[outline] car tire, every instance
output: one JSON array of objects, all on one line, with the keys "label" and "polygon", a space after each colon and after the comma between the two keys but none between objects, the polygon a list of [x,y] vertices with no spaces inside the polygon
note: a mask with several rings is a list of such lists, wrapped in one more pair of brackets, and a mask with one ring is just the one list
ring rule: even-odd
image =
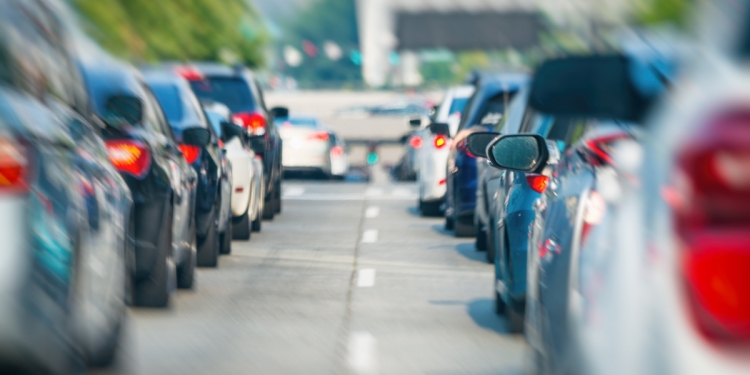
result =
[{"label": "car tire", "polygon": [[[220,238],[217,227],[215,217],[212,217],[212,223],[209,228],[207,235],[203,238],[198,238],[197,261],[197,267],[218,267],[218,262],[220,246]],[[219,207],[215,207],[215,212]]]},{"label": "car tire", "polygon": [[262,214],[262,219],[264,220],[271,221],[274,219],[275,211],[275,206],[274,197],[272,193],[272,196],[265,200],[264,202]]},{"label": "car tire", "polygon": [[420,210],[423,216],[433,217],[436,216],[440,216],[442,213],[441,207],[442,203],[441,201],[432,201],[428,202],[420,201]]},{"label": "car tire", "polygon": [[[479,224],[475,224],[475,235],[476,239],[475,242],[475,246],[478,251],[487,251],[487,231],[483,230]],[[487,258],[489,259],[489,254],[487,254]]]},{"label": "car tire", "polygon": [[[505,315],[507,308],[506,304],[499,292],[495,291],[495,313],[500,316],[501,316]],[[497,283],[497,279],[495,279],[495,283]]]},{"label": "car tire", "polygon": [[225,226],[225,230],[220,236],[221,243],[220,246],[220,255],[227,255],[231,254],[232,239],[233,227],[231,222],[227,222]]},{"label": "car tire", "polygon": [[[191,244],[190,250],[188,253],[188,257],[177,270],[177,287],[180,289],[193,289],[195,274],[195,269],[197,261],[197,240],[194,228],[191,235]],[[192,227],[195,227],[194,223]]]},{"label": "car tire", "polygon": [[276,183],[274,190],[274,210],[275,214],[280,214],[282,211],[281,187],[281,180],[279,179]]},{"label": "car tire", "polygon": [[158,249],[159,253],[157,255],[152,269],[148,278],[138,281],[135,286],[135,305],[142,307],[164,308],[169,305],[169,299],[171,290],[170,285],[170,274],[176,274],[176,272],[170,272],[170,264],[169,260],[172,247],[172,207],[169,206],[167,212],[167,220],[164,226],[165,231],[162,236]]},{"label": "car tire", "polygon": [[454,218],[454,231],[455,237],[460,238],[466,238],[475,236],[475,231],[472,224],[467,224],[461,222],[461,221]]},{"label": "car tire", "polygon": [[251,239],[251,232],[249,214],[249,209],[241,216],[232,218],[232,224],[233,230],[232,234],[234,239],[246,241]]},{"label": "car tire", "polygon": [[496,249],[495,241],[496,235],[496,226],[494,218],[491,216],[488,218],[487,229],[485,233],[486,258],[487,262],[491,264],[495,263]]},{"label": "car tire", "polygon": [[124,319],[124,313],[123,316],[110,333],[103,344],[97,349],[95,353],[91,353],[87,359],[88,365],[94,368],[102,368],[111,367],[114,363],[116,359],[122,331],[122,327]]},{"label": "car tire", "polygon": [[256,218],[252,221],[251,226],[251,231],[256,232],[260,232],[262,228],[262,218],[260,212],[256,213]]},{"label": "car tire", "polygon": [[445,229],[448,230],[453,230],[454,228],[454,224],[455,224],[452,217],[448,216],[445,219]]},{"label": "car tire", "polygon": [[510,302],[507,307],[506,312],[508,332],[511,333],[523,333],[524,325],[524,315],[525,305],[524,301],[518,301],[510,297]]}]

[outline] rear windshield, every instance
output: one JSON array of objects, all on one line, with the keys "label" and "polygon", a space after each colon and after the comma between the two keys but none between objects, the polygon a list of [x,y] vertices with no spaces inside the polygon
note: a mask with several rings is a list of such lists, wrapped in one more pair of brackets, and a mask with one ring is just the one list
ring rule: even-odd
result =
[{"label": "rear windshield", "polygon": [[202,100],[210,100],[222,103],[228,107],[233,112],[248,112],[256,109],[255,101],[249,87],[246,82],[241,79],[235,78],[230,78],[208,77],[201,81],[190,81],[190,84],[197,97]]},{"label": "rear windshield", "polygon": [[177,88],[171,85],[151,85],[152,90],[160,104],[169,123],[176,123],[181,121],[183,117],[183,107],[179,92]]},{"label": "rear windshield", "polygon": [[506,100],[509,104],[516,92],[511,92],[509,93],[501,93],[493,97],[486,102],[483,107],[482,110],[476,118],[475,123],[481,125],[495,125],[501,120],[505,112]]},{"label": "rear windshield", "polygon": [[469,100],[468,96],[467,98],[457,98],[452,100],[451,105],[449,111],[449,115],[452,115],[456,113],[461,113],[465,107]]},{"label": "rear windshield", "polygon": [[314,128],[319,126],[316,120],[311,118],[283,118],[285,119],[278,119],[275,123],[283,126],[306,127]]}]

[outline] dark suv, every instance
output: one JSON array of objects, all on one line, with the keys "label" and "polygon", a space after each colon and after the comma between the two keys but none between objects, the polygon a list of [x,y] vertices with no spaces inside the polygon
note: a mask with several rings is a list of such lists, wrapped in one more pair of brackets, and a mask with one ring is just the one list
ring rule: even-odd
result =
[{"label": "dark suv", "polygon": [[273,219],[274,213],[281,213],[281,181],[282,173],[281,152],[282,142],[278,130],[274,125],[273,115],[266,107],[262,92],[251,71],[243,66],[231,67],[216,63],[198,63],[185,66],[176,66],[175,71],[189,81],[192,88],[198,98],[202,100],[209,100],[222,103],[232,111],[232,119],[234,123],[244,128],[251,137],[263,138],[265,145],[265,150],[262,154],[265,174],[265,201],[263,218],[268,220]]}]

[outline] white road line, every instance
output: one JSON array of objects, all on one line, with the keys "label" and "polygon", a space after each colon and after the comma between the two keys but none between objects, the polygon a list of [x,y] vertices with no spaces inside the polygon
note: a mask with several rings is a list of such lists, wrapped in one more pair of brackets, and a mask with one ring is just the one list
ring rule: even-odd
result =
[{"label": "white road line", "polygon": [[284,188],[282,192],[283,197],[291,197],[300,196],[304,194],[305,192],[305,188],[300,186],[291,186]]},{"label": "white road line", "polygon": [[391,194],[394,196],[399,197],[411,197],[417,195],[412,190],[404,188],[397,188],[392,190]]},{"label": "white road line", "polygon": [[357,284],[358,287],[373,287],[375,283],[375,269],[362,269],[358,271]]},{"label": "white road line", "polygon": [[361,242],[364,243],[374,243],[377,241],[378,237],[378,231],[373,229],[369,229],[371,230],[365,230],[363,233]]},{"label": "white road line", "polygon": [[365,195],[368,197],[377,197],[382,196],[384,192],[382,188],[371,187],[366,190]]},{"label": "white road line", "polygon": [[371,333],[363,331],[356,331],[351,333],[349,341],[349,356],[348,361],[351,368],[356,374],[373,374],[377,373],[377,341]]},{"label": "white road line", "polygon": [[371,206],[367,208],[365,212],[365,217],[368,218],[374,218],[378,216],[380,211],[378,206]]}]

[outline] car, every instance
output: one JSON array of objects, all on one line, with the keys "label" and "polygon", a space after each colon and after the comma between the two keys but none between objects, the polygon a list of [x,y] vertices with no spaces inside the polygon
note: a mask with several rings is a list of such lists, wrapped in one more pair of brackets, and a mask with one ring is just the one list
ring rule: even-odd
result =
[{"label": "car", "polygon": [[264,200],[263,193],[263,163],[258,154],[252,149],[253,143],[247,136],[245,130],[231,122],[231,112],[227,106],[213,101],[202,101],[207,116],[214,130],[223,141],[224,149],[232,167],[232,197],[231,202],[232,224],[233,239],[249,240],[252,232],[260,232],[262,225],[262,212]]},{"label": "car", "polygon": [[177,65],[177,72],[188,80],[194,92],[199,99],[219,102],[229,107],[232,112],[232,122],[245,128],[249,135],[263,136],[265,140],[265,150],[260,154],[263,160],[265,177],[264,190],[265,200],[264,204],[263,219],[272,220],[275,214],[281,213],[281,183],[283,171],[282,158],[282,140],[279,132],[275,125],[274,117],[283,117],[289,112],[284,108],[274,108],[270,110],[266,108],[263,93],[252,72],[244,66],[238,65],[231,67],[216,63],[193,63],[186,65]]},{"label": "car", "polygon": [[466,151],[465,139],[470,134],[477,131],[486,131],[488,127],[497,123],[503,116],[507,105],[523,84],[527,84],[529,77],[528,73],[518,72],[508,72],[485,76],[478,82],[474,92],[461,115],[461,119],[456,134],[451,145],[446,166],[446,196],[445,225],[446,229],[453,230],[456,237],[471,237],[476,234],[474,226],[474,212],[476,203],[477,177],[477,158]]},{"label": "car", "polygon": [[[336,146],[331,136],[332,131],[324,126],[314,117],[297,116],[277,117],[275,125],[279,131],[284,145],[282,158],[284,170],[290,172],[314,172],[329,178],[334,178],[333,169],[334,160],[344,155],[344,149]],[[336,171],[341,175],[342,171]]]},{"label": "car", "polygon": [[[202,267],[218,267],[219,254],[231,254],[232,227],[230,218],[232,191],[232,170],[228,159],[220,144],[222,140],[214,131],[207,118],[200,103],[185,79],[168,68],[153,67],[141,69],[146,82],[163,108],[168,124],[177,141],[185,159],[198,177],[196,181],[196,195],[194,212],[197,240],[197,266]],[[211,141],[201,146],[190,145],[182,143],[182,134],[185,129],[197,129],[206,129],[210,134]]]},{"label": "car", "polygon": [[[114,58],[95,48],[86,48],[79,56],[78,64],[84,78],[90,99],[90,116],[99,122],[110,161],[125,180],[132,194],[135,206],[133,212],[135,252],[133,272],[135,280],[134,305],[148,307],[167,307],[175,287],[190,288],[194,285],[194,271],[197,259],[196,229],[194,217],[197,175],[187,162],[156,98],[140,73],[132,66]],[[211,140],[207,129],[193,127],[182,131],[182,144],[200,147]]]},{"label": "car", "polygon": [[[572,122],[560,157],[547,158],[561,146],[559,142],[551,146],[540,136],[517,135],[513,138],[503,137],[490,143],[489,152],[494,158],[493,165],[502,165],[523,173],[540,173],[549,179],[548,187],[533,206],[535,219],[532,225],[528,250],[528,285],[525,335],[535,350],[535,361],[539,373],[605,373],[613,371],[604,367],[593,371],[592,363],[601,363],[597,356],[605,354],[599,348],[604,342],[626,338],[609,329],[594,338],[578,322],[597,327],[604,319],[612,324],[611,317],[602,317],[598,302],[615,300],[628,295],[627,288],[608,296],[601,295],[602,289],[613,276],[620,277],[622,273],[610,273],[618,268],[612,262],[619,257],[611,251],[619,246],[607,235],[622,227],[630,231],[639,223],[612,222],[610,212],[619,212],[619,198],[625,189],[638,185],[638,178],[622,153],[616,151],[624,147],[633,152],[644,139],[643,127],[637,123],[641,115],[621,116],[623,106],[619,103],[634,103],[629,107],[643,107],[670,84],[669,63],[659,56],[658,51],[649,51],[646,59],[618,55],[610,56],[576,57],[552,61],[542,66],[536,75],[553,79],[535,86],[531,94],[530,105],[552,115],[571,116],[582,120]],[[522,160],[528,157],[527,152],[511,146],[525,141],[531,151],[540,152],[537,165],[524,168],[513,167],[508,159]],[[562,95],[590,103],[596,97],[597,104],[610,103],[606,111],[566,102]],[[636,284],[643,273],[633,272],[628,274],[630,286]],[[637,77],[632,84],[617,85],[624,80],[615,77]],[[605,77],[614,78],[608,82],[614,95],[606,94]],[[610,349],[629,344],[627,340],[606,346]],[[591,352],[582,344],[587,341],[596,346],[595,352]],[[555,73],[566,71],[564,79]],[[592,313],[597,314],[596,322],[591,319]],[[655,373],[661,373],[665,369],[660,367]]]},{"label": "car", "polygon": [[[130,276],[127,265],[132,253],[132,196],[123,179],[109,162],[98,125],[87,116],[88,100],[82,79],[76,65],[73,28],[66,5],[56,1],[35,1],[9,0],[0,2],[0,33],[6,37],[0,38],[0,127],[0,233],[3,239],[0,263],[0,372],[65,374],[83,372],[86,364],[100,366],[111,364],[116,355],[121,331],[126,322],[126,306]],[[54,38],[50,37],[49,30],[55,30]]]},{"label": "car", "polygon": [[461,117],[461,114],[474,91],[474,86],[459,86],[448,89],[443,100],[436,110],[431,123],[447,124],[447,130],[433,131],[435,127],[428,126],[418,131],[415,136],[420,138],[418,142],[420,146],[416,157],[418,166],[417,180],[419,197],[418,206],[423,216],[442,216],[446,192],[446,169],[451,139],[456,134]]},{"label": "car", "polygon": [[330,141],[332,145],[330,154],[331,156],[331,175],[334,179],[341,180],[345,179],[350,169],[350,164],[348,154],[348,149],[346,143],[343,138],[338,135],[334,132],[330,130]]}]

